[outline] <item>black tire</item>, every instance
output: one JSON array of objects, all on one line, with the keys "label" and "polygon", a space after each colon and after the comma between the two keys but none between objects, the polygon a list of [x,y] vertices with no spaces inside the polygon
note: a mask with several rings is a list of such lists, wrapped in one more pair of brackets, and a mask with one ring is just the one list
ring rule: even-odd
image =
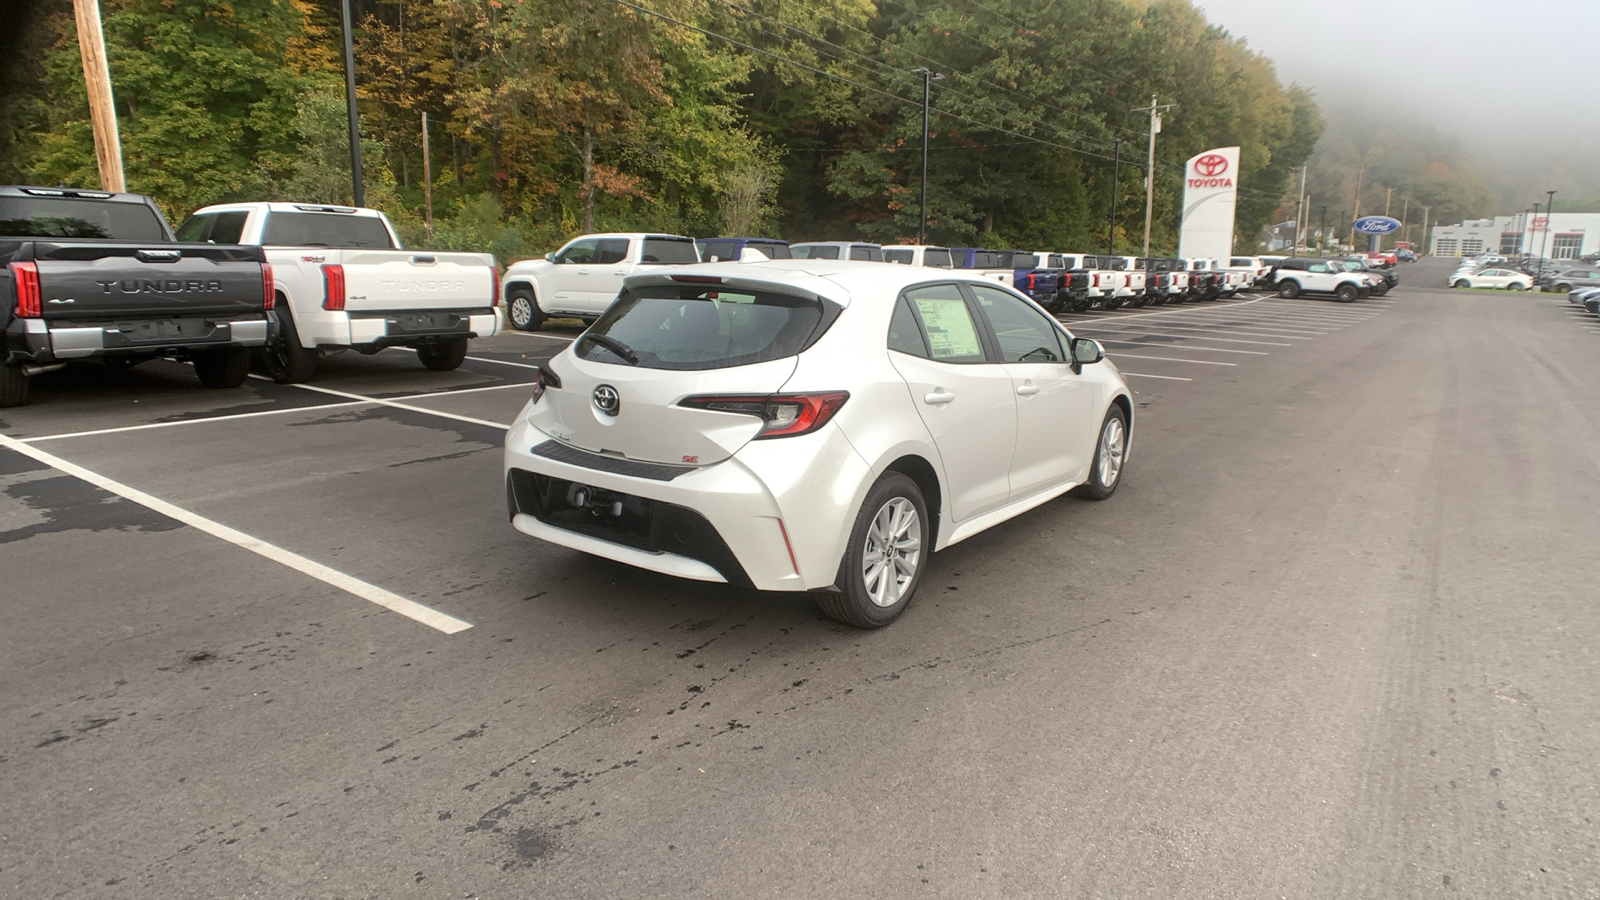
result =
[{"label": "black tire", "polygon": [[1060,292],[1052,296],[1044,308],[1049,312],[1053,314],[1058,314],[1065,311],[1067,307],[1067,298]]},{"label": "black tire", "polygon": [[1287,299],[1292,299],[1296,298],[1300,295],[1301,291],[1299,283],[1291,279],[1286,279],[1279,282],[1277,288],[1277,293],[1280,298]]},{"label": "black tire", "polygon": [[193,361],[195,372],[200,381],[205,387],[219,389],[240,387],[248,377],[251,361],[250,349],[240,347],[209,351],[196,355]]},{"label": "black tire", "polygon": [[[1572,288],[1571,284],[1561,283],[1555,286],[1554,291],[1565,294],[1571,292]],[[1510,288],[1514,290],[1520,289],[1514,283]]]},{"label": "black tire", "polygon": [[1515,292],[1522,292],[1528,290],[1528,288],[1519,282],[1512,282],[1507,286],[1507,290]]},{"label": "black tire", "polygon": [[1091,301],[1086,295],[1081,297],[1075,298],[1072,302],[1070,307],[1071,311],[1080,313],[1087,311],[1091,308]]},{"label": "black tire", "polygon": [[[819,609],[828,617],[859,628],[877,628],[888,624],[901,614],[911,601],[932,556],[930,521],[924,497],[914,481],[900,472],[887,472],[869,490],[857,517],[836,580],[836,590],[817,594]],[[874,529],[874,522],[896,502],[909,503],[918,518],[913,525],[917,531],[913,569],[905,584],[897,587],[900,596],[890,604],[880,605],[869,592],[866,576],[868,562],[882,529]],[[880,573],[880,578],[892,577],[890,573]]]},{"label": "black tire", "polygon": [[1355,301],[1360,293],[1360,289],[1351,284],[1341,284],[1336,287],[1335,296],[1339,302],[1347,303]]},{"label": "black tire", "polygon": [[430,344],[424,344],[417,347],[418,358],[427,369],[434,371],[450,371],[459,367],[464,360],[468,351],[468,339],[463,337],[444,340]]},{"label": "black tire", "polygon": [[1387,294],[1390,288],[1387,284],[1386,284],[1375,287],[1372,291],[1372,296],[1381,297]]},{"label": "black tire", "polygon": [[279,327],[274,341],[256,351],[256,359],[259,364],[273,380],[281,384],[301,383],[309,380],[315,374],[318,358],[317,350],[302,347],[292,316],[280,296],[277,311]]},{"label": "black tire", "polygon": [[1168,300],[1168,295],[1164,293],[1160,293],[1152,296],[1149,303],[1153,306],[1163,306]]},{"label": "black tire", "polygon": [[524,288],[516,288],[507,295],[507,314],[508,320],[514,329],[522,331],[536,331],[544,324],[545,316],[539,307],[531,290]]},{"label": "black tire", "polygon": [[1451,286],[1455,288],[1470,288],[1471,286],[1470,282],[1466,279],[1457,279]]},{"label": "black tire", "polygon": [[[1110,408],[1097,435],[1095,452],[1086,481],[1073,490],[1075,494],[1084,498],[1097,501],[1109,498],[1121,483],[1128,446],[1128,431],[1126,414],[1120,405],[1114,403]],[[1102,465],[1107,458],[1115,460],[1113,465]],[[1115,435],[1109,434],[1114,427]]]},{"label": "black tire", "polygon": [[28,401],[31,380],[20,367],[0,362],[0,408],[15,407],[25,405]]},{"label": "black tire", "polygon": [[1131,299],[1129,305],[1133,308],[1144,308],[1149,301],[1148,295],[1140,295]]},{"label": "black tire", "polygon": [[1113,297],[1106,297],[1104,303],[1104,308],[1111,311],[1118,310],[1124,306],[1126,298]]}]

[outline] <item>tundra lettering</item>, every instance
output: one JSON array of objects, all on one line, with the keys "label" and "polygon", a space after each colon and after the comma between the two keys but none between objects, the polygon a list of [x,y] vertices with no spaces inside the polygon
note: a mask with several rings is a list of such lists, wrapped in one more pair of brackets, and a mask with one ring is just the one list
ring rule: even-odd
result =
[{"label": "tundra lettering", "polygon": [[381,281],[382,286],[386,289],[401,292],[418,291],[465,291],[467,287],[464,281],[444,281],[432,280],[428,281],[409,280],[405,281]]},{"label": "tundra lettering", "polygon": [[103,280],[95,282],[108,294],[115,292],[128,294],[149,293],[197,293],[222,292],[224,288],[221,281],[200,281],[196,280],[184,281],[174,280],[145,280],[129,281]]}]

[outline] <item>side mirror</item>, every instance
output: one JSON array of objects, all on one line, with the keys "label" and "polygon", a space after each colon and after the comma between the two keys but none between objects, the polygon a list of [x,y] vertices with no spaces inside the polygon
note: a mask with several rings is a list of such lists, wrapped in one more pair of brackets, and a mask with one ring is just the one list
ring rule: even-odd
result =
[{"label": "side mirror", "polygon": [[552,263],[556,262],[556,256],[555,252],[550,252],[544,255],[545,260]]},{"label": "side mirror", "polygon": [[1096,340],[1079,337],[1073,339],[1071,345],[1071,353],[1074,362],[1081,366],[1101,362],[1104,357],[1104,349]]}]

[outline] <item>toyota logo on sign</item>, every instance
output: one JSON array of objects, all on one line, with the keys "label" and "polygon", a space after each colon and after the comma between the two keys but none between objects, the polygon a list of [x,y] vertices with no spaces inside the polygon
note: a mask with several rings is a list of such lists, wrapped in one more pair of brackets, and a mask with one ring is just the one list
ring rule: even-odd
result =
[{"label": "toyota logo on sign", "polygon": [[620,397],[617,389],[610,385],[602,384],[595,388],[592,395],[593,403],[596,409],[609,416],[616,416],[620,408]]},{"label": "toyota logo on sign", "polygon": [[1228,159],[1220,154],[1208,154],[1198,157],[1195,161],[1195,170],[1200,176],[1212,177],[1219,176],[1228,170]]}]

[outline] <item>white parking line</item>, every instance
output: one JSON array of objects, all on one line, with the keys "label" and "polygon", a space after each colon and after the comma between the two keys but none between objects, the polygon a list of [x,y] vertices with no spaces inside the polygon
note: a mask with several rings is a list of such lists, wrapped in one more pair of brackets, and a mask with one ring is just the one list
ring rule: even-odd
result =
[{"label": "white parking line", "polygon": [[[292,384],[291,387],[380,405],[495,428],[503,431],[509,429],[510,425],[411,405],[401,402],[377,398],[305,384]],[[252,378],[264,378],[264,376],[251,375]]]},{"label": "white parking line", "polygon": [[1202,339],[1213,342],[1233,343],[1282,347],[1292,347],[1294,344],[1268,341],[1241,340],[1217,337],[1209,333],[1195,334],[1174,334],[1167,332],[1159,332],[1147,330],[1135,326],[1127,328],[1089,328],[1079,329],[1083,332],[1102,332],[1132,334],[1141,334],[1156,337],[1167,337],[1185,340],[1198,340]]},{"label": "white parking line", "polygon": [[22,454],[64,473],[237,546],[447,634],[452,634],[471,628],[472,624],[398,595],[295,553],[194,513],[14,439],[0,434],[0,446]]},{"label": "white parking line", "polygon": [[1300,334],[1308,334],[1318,336],[1325,336],[1333,332],[1299,325],[1284,325],[1273,322],[1255,321],[1219,320],[1192,327],[1200,327],[1209,329],[1238,328],[1261,331],[1285,332],[1291,335]]},{"label": "white parking line", "polygon": [[1228,353],[1235,354],[1258,355],[1264,356],[1269,354],[1268,352],[1196,346],[1186,344],[1182,345],[1167,345],[1145,341],[1128,341],[1109,339],[1097,339],[1100,344],[1121,344],[1149,348],[1167,346],[1180,347],[1185,350]]},{"label": "white parking line", "polygon": [[536,332],[526,332],[515,330],[506,330],[501,332],[499,336],[506,336],[536,338],[561,341],[568,344],[577,338],[558,335],[545,334]]},{"label": "white parking line", "polygon": [[1192,382],[1193,378],[1189,378],[1170,376],[1154,375],[1141,373],[1127,372],[1120,372],[1124,377],[1137,377],[1188,382]]},{"label": "white parking line", "polygon": [[1107,354],[1116,358],[1126,358],[1146,360],[1175,362],[1218,366],[1237,367],[1237,363],[1177,358],[1158,357],[1119,353]]}]

